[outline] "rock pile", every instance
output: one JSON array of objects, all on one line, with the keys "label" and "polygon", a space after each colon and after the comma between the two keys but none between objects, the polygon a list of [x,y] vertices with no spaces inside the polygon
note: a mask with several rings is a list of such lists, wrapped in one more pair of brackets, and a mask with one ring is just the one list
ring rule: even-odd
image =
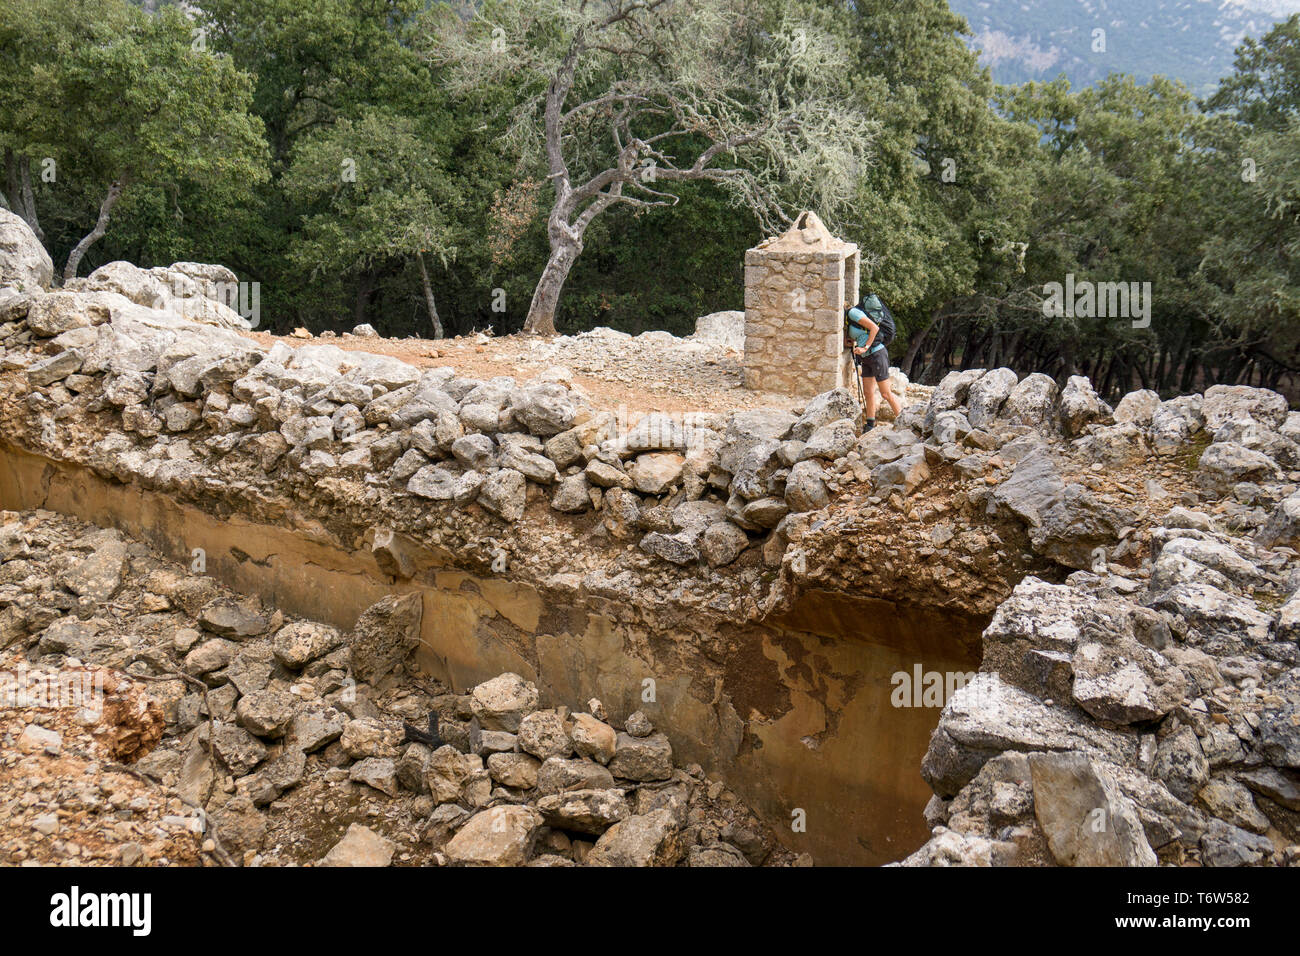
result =
[{"label": "rock pile", "polygon": [[[1057,863],[1067,865],[1153,865],[1158,862],[1220,866],[1300,863],[1300,745],[1296,716],[1300,701],[1300,575],[1294,547],[1300,419],[1278,394],[1257,388],[1214,386],[1204,394],[1163,402],[1153,393],[1132,393],[1113,410],[1099,401],[1084,379],[1074,378],[1059,396],[1053,383],[994,372],[951,373],[937,389],[924,417],[912,416],[917,441],[900,455],[948,461],[975,483],[997,468],[1006,472],[976,497],[1024,522],[1032,548],[1075,572],[1058,585],[1030,575],[1001,604],[984,634],[981,675],[948,700],[921,769],[936,795],[926,813],[936,834],[906,865]],[[1136,569],[1117,563],[1138,553],[1134,515],[1068,478],[1070,472],[1176,457],[1195,483],[1176,503],[1157,481],[1147,480],[1146,493],[1166,509],[1145,535],[1149,554]],[[878,443],[892,454],[898,433]]]},{"label": "rock pile", "polygon": [[[198,486],[230,470],[225,461],[240,461],[274,481],[293,472],[313,479],[346,478],[406,496],[425,507],[480,510],[509,525],[520,521],[530,501],[544,498],[555,512],[572,515],[597,512],[614,536],[639,535],[641,550],[673,564],[724,567],[791,514],[823,508],[830,500],[828,467],[854,447],[861,409],[847,389],[824,393],[799,412],[759,408],[732,414],[646,415],[634,422],[619,422],[613,412],[593,409],[580,390],[542,376],[522,384],[507,376],[484,381],[458,376],[452,368],[419,369],[396,359],[327,345],[275,346],[267,350],[230,330],[235,320],[204,324],[141,303],[166,299],[160,277],[123,262],[102,267],[70,291],[0,292],[0,369],[23,372],[9,398],[25,402],[51,452],[77,444],[58,424],[106,412],[118,420],[93,450],[95,462],[118,478],[165,490]],[[206,276],[219,268],[178,264],[159,274]]]},{"label": "rock pile", "polygon": [[10,808],[0,829],[0,858],[10,862],[193,863],[201,852],[213,861],[255,864],[386,865],[390,862],[461,865],[784,865],[794,858],[735,796],[696,767],[678,768],[669,738],[638,711],[620,729],[608,722],[598,700],[583,712],[541,707],[536,685],[507,673],[458,696],[407,674],[407,660],[420,625],[419,597],[384,597],[348,633],[308,620],[291,620],[159,559],[137,543],[50,513],[0,514],[0,648],[4,691],[44,686],[41,675],[97,674],[101,693],[64,706],[47,695],[8,700],[1,712],[0,805]]},{"label": "rock pile", "polygon": [[[558,375],[480,380],[321,344],[264,348],[236,332],[145,305],[153,279],[117,266],[75,290],[44,293],[39,256],[4,253],[0,298],[0,416],[8,442],[210,508],[274,521],[288,509],[369,551],[395,579],[415,574],[404,540],[445,551],[456,568],[512,575],[549,595],[589,595],[646,626],[698,622],[688,662],[720,678],[728,659],[709,644],[728,624],[763,620],[812,587],[988,616],[980,677],[948,699],[924,762],[935,835],[909,863],[1288,863],[1297,859],[1300,695],[1300,415],[1269,390],[1225,385],[1170,399],[1138,390],[1110,408],[1081,376],[1065,383],[1004,369],[955,371],[889,426],[858,436],[860,409],[848,391],[828,391],[802,407],[620,421]],[[160,576],[138,594],[161,630],[126,655],[111,621],[134,546],[107,536],[74,547],[84,559],[39,571],[28,529],[0,532],[0,647],[17,643],[34,663],[61,655],[154,677],[170,731],[145,761],[183,793],[212,792],[210,815],[239,858],[258,859],[277,838],[300,860],[319,860],[357,823],[333,862],[377,859],[389,839],[396,862],[615,861],[725,861],[750,850],[694,811],[713,788],[676,768],[650,728],[539,705],[520,678],[507,675],[465,697],[397,691],[415,611],[395,600],[371,610],[353,635],[282,617],[196,582]],[[338,832],[294,837],[259,807],[291,807],[328,793]],[[421,727],[436,713],[441,745],[401,741],[400,719]],[[342,801],[344,784],[391,809],[370,820]],[[417,800],[426,838],[403,842]],[[669,790],[685,787],[686,820]]]}]

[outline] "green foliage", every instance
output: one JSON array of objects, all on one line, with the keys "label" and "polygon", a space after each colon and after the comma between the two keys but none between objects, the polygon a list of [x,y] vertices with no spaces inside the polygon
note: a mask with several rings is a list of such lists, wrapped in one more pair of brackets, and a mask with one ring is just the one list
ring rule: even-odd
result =
[{"label": "green foliage", "polygon": [[4,37],[4,59],[13,65],[0,106],[0,127],[5,128],[4,147],[33,161],[53,160],[54,182],[71,188],[60,196],[65,228],[53,251],[60,253],[95,223],[95,213],[114,182],[129,196],[133,188],[175,194],[184,187],[199,188],[216,204],[226,206],[247,200],[249,186],[266,178],[261,121],[249,113],[250,80],[228,60],[194,48],[190,22],[175,8],[150,16],[120,1],[64,3],[60,0],[21,0],[0,8],[0,37]]},{"label": "green foliage", "polygon": [[388,258],[403,258],[430,251],[444,266],[455,254],[446,208],[453,205],[448,176],[410,118],[373,111],[354,121],[348,117],[304,136],[295,151],[292,164],[280,184],[290,202],[306,210],[302,233],[290,255],[295,264],[314,278],[323,271],[360,272]]},{"label": "green foliage", "polygon": [[[617,167],[634,131],[633,169],[652,163],[668,176],[601,181],[566,213],[572,226],[594,198],[605,204],[585,222],[584,250],[569,274],[555,322],[566,333],[597,326],[689,332],[697,315],[742,307],[743,252],[804,207],[863,249],[864,285],[882,294],[900,320],[894,360],[926,382],[955,366],[1004,364],[1054,375],[1087,374],[1109,395],[1145,385],[1169,394],[1221,381],[1295,387],[1300,341],[1300,15],[1244,42],[1217,93],[1200,104],[1185,86],[1158,76],[1159,50],[1140,77],[1098,72],[1089,86],[1059,80],[999,88],[973,54],[965,21],[942,0],[730,0],[651,5],[608,30],[601,23],[623,0],[495,0],[449,3],[411,0],[208,0],[196,7],[120,0],[6,0],[0,6],[0,199],[39,220],[52,255],[61,262],[92,228],[113,182],[126,183],[103,236],[88,250],[81,272],[120,257],[148,266],[187,258],[224,263],[260,286],[269,328],[345,329],[366,320],[388,335],[427,334],[431,298],[447,331],[519,331],[554,249],[555,175],[545,135],[545,94],[577,36],[605,38],[576,65],[560,144],[573,190]],[[1151,326],[1113,318],[1047,318],[1042,309],[1045,283],[1079,280],[1153,283]],[[722,150],[710,178],[677,176],[729,130],[755,134]],[[1124,56],[1137,33],[1109,30],[1110,50]],[[1043,34],[1037,8],[1017,14],[1023,32]],[[646,107],[622,127],[618,110]]]}]

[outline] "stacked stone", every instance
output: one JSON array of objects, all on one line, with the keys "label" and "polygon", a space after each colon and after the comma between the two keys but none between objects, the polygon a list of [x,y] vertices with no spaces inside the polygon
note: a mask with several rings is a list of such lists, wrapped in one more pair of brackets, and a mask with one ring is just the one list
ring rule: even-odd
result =
[{"label": "stacked stone", "polygon": [[[0,370],[21,372],[12,393],[33,417],[43,450],[65,456],[85,434],[65,431],[87,414],[106,413],[118,421],[91,451],[94,466],[119,479],[163,491],[194,491],[245,466],[253,478],[277,481],[298,473],[313,480],[348,479],[401,494],[439,510],[473,510],[510,525],[521,520],[531,501],[544,498],[552,511],[570,515],[599,512],[615,538],[638,533],[644,551],[677,564],[728,565],[790,513],[820,509],[831,500],[820,463],[840,458],[854,439],[861,409],[848,389],[834,389],[818,396],[799,414],[777,409],[672,417],[653,412],[627,426],[611,412],[597,410],[557,371],[523,383],[506,376],[484,381],[459,375],[452,367],[421,369],[390,357],[320,344],[262,346],[230,329],[195,322],[112,291],[23,291],[0,287]],[[146,298],[158,278],[125,263],[112,263],[101,282]]]},{"label": "stacked stone", "polygon": [[851,360],[843,342],[844,309],[858,298],[857,247],[834,239],[811,215],[812,222],[802,229],[797,226],[779,239],[770,239],[745,253],[745,384],[757,390],[809,397],[838,387],[854,388]]}]

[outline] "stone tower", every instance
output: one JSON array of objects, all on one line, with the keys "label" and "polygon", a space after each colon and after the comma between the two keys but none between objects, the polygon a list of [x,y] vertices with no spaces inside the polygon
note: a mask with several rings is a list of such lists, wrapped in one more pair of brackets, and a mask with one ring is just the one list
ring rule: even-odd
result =
[{"label": "stone tower", "polygon": [[767,239],[745,253],[745,385],[751,389],[810,397],[836,387],[854,388],[851,352],[844,347],[844,310],[858,300],[860,267],[857,245],[835,238],[813,212],[803,212],[783,235]]}]

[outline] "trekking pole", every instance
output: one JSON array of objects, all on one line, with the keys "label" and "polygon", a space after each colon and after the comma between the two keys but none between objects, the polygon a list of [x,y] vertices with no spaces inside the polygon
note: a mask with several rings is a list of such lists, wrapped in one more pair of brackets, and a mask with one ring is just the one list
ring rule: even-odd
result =
[{"label": "trekking pole", "polygon": [[859,396],[860,405],[864,412],[866,407],[866,394],[861,371],[856,360],[856,356],[853,357],[852,368],[857,385],[857,392]]}]

